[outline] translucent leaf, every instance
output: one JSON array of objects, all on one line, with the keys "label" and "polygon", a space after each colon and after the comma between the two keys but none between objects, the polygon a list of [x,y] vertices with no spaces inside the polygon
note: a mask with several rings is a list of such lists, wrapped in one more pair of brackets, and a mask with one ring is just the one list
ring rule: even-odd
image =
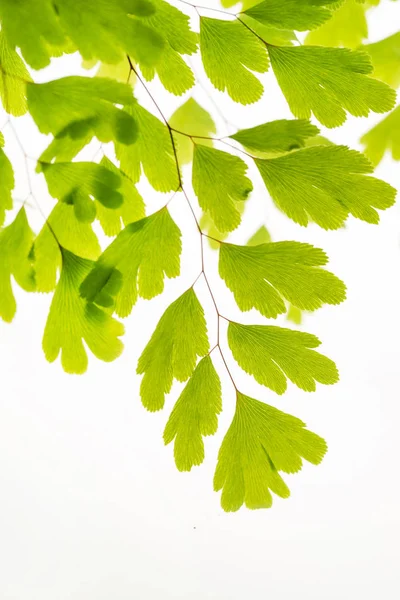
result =
[{"label": "translucent leaf", "polygon": [[180,381],[186,381],[192,374],[196,365],[197,357],[205,356],[209,349],[206,324],[203,309],[194,292],[192,287],[169,306],[161,318],[151,338],[139,359],[137,373],[143,375],[140,391],[143,405],[151,412],[162,409],[164,405],[165,394],[169,393],[174,378]]},{"label": "translucent leaf", "polygon": [[333,361],[312,349],[320,345],[318,338],[311,334],[273,326],[246,325],[230,322],[228,329],[228,340],[233,356],[243,370],[254,377],[257,382],[269,388],[278,394],[283,394],[287,387],[287,378],[304,391],[312,392],[316,390],[316,382],[329,385],[338,382],[338,371]]},{"label": "translucent leaf", "polygon": [[252,71],[263,73],[268,70],[269,64],[265,46],[256,36],[239,22],[225,21],[201,17],[200,26],[200,46],[202,59],[205,71],[210,80],[219,91],[227,91],[233,100],[245,104],[251,104],[260,99],[263,93],[263,86],[257,77],[253,75]]},{"label": "translucent leaf", "polygon": [[365,147],[365,153],[374,165],[378,165],[382,159],[386,151],[390,151],[394,160],[400,160],[400,106],[399,106],[374,127],[363,136],[360,141]]},{"label": "translucent leaf", "polygon": [[179,185],[177,170],[171,138],[167,126],[145,109],[137,104],[126,109],[137,121],[139,128],[139,134],[135,144],[128,146],[117,144],[116,149],[117,158],[119,159],[121,168],[135,184],[139,181],[142,170],[154,189],[161,192],[176,191]]},{"label": "translucent leaf", "polygon": [[367,6],[357,0],[345,0],[339,8],[335,11],[330,19],[320,27],[308,34],[305,41],[308,44],[320,46],[342,46],[350,48],[357,48],[361,45],[363,40],[368,37],[368,26],[365,12]]},{"label": "translucent leaf", "polygon": [[289,30],[278,29],[269,25],[264,24],[250,17],[243,12],[240,16],[241,21],[243,22],[264,41],[269,44],[280,46],[293,45],[293,41],[297,41],[297,37],[293,31]]},{"label": "translucent leaf", "polygon": [[252,189],[252,183],[246,176],[247,166],[245,162],[237,157],[222,151],[196,144],[194,151],[193,166],[193,188],[198,198],[199,204],[203,211],[208,211],[216,226],[221,232],[232,231],[240,224],[241,215],[236,203],[245,201]]},{"label": "translucent leaf", "polygon": [[274,153],[287,152],[304,146],[307,139],[318,134],[319,131],[317,127],[306,120],[277,120],[247,129],[243,129],[232,135],[230,137],[241,144],[245,147],[251,150],[268,153]]},{"label": "translucent leaf", "polygon": [[29,226],[24,208],[22,207],[18,213],[14,221],[8,226],[0,230],[0,316],[4,321],[11,322],[15,315],[16,311],[16,303],[12,288],[11,279],[13,277],[19,286],[23,289],[29,292],[34,291],[36,286],[34,271],[30,255],[34,234]]},{"label": "translucent leaf", "polygon": [[361,153],[343,146],[317,146],[300,150],[277,158],[265,160],[255,159],[256,164],[271,195],[276,204],[290,218],[304,227],[312,220],[324,229],[336,229],[341,227],[349,214],[370,223],[379,223],[379,215],[376,209],[384,210],[393,205],[397,191],[385,182],[366,175],[373,171],[373,167]]},{"label": "translucent leaf", "polygon": [[283,47],[279,48],[270,46],[269,51],[272,66],[277,79],[292,112],[298,118],[310,119],[311,113],[325,126],[334,127],[343,124],[346,119],[346,111],[355,116],[368,116],[369,112],[384,113],[391,109],[395,102],[396,94],[387,84],[369,77],[373,69],[369,56],[365,52],[348,50],[343,48],[328,48],[312,46]]},{"label": "translucent leaf", "polygon": [[101,249],[97,238],[90,223],[80,221],[76,219],[73,206],[59,201],[53,209],[34,242],[34,250],[37,291],[42,292],[49,292],[55,289],[57,272],[61,265],[61,255],[60,246],[83,258],[94,260],[99,256]]},{"label": "translucent leaf", "polygon": [[100,164],[121,177],[121,185],[119,190],[123,198],[123,202],[119,207],[113,208],[108,208],[96,200],[96,215],[102,227],[105,234],[109,236],[115,236],[120,232],[122,223],[127,225],[144,217],[145,215],[144,202],[132,181],[111,162],[105,155],[101,160]]},{"label": "translucent leaf", "polygon": [[214,488],[216,492],[222,489],[221,504],[224,511],[237,511],[244,503],[249,509],[268,508],[272,506],[272,492],[283,499],[289,497],[290,491],[278,472],[295,473],[302,469],[303,459],[315,465],[321,462],[327,450],[326,442],[316,434],[306,429],[306,425],[299,419],[264,403],[239,393],[238,392],[235,416],[219,451],[217,467],[214,478]]},{"label": "translucent leaf", "polygon": [[164,443],[168,444],[175,440],[174,447],[174,455],[177,468],[181,471],[190,471],[192,467],[200,465],[204,459],[204,447],[203,436],[215,435],[218,425],[218,416],[222,409],[221,387],[220,380],[209,356],[207,356],[199,362],[190,379],[180,396],[170,416],[164,431]]},{"label": "translucent leaf", "polygon": [[150,81],[157,73],[162,84],[167,90],[176,95],[181,95],[194,85],[195,79],[191,70],[184,60],[181,55],[191,55],[197,51],[197,41],[198,35],[190,29],[190,22],[189,17],[173,6],[162,0],[153,0],[156,9],[153,15],[146,19],[146,23],[164,39],[164,48],[159,61],[154,67],[142,68],[142,72],[145,78]]},{"label": "translucent leaf", "polygon": [[27,90],[28,106],[31,114],[42,133],[52,133],[56,135],[72,124],[73,137],[79,139],[88,136],[90,132],[102,142],[108,142],[116,140],[123,144],[132,144],[137,136],[137,125],[131,114],[115,105],[129,105],[136,102],[129,85],[107,79],[72,76],[41,84],[28,83]]},{"label": "translucent leaf", "polygon": [[394,87],[398,87],[400,84],[400,32],[398,32],[378,42],[366,45],[362,48],[370,55],[374,69],[374,77],[385,82]]},{"label": "translucent leaf", "polygon": [[27,112],[26,93],[26,82],[32,81],[24,63],[18,54],[9,44],[2,30],[0,31],[0,96],[3,107],[6,112],[14,116],[21,116]]},{"label": "translucent leaf", "polygon": [[68,373],[82,374],[86,371],[88,363],[87,353],[83,341],[94,355],[101,360],[108,362],[115,360],[122,353],[123,345],[119,338],[125,332],[122,324],[95,305],[87,302],[79,296],[79,286],[92,267],[93,263],[62,249],[62,265],[60,278],[57,284],[44,332],[43,343],[43,348],[46,358],[50,362],[56,360],[61,350],[61,361],[63,369]]},{"label": "translucent leaf", "polygon": [[286,319],[299,326],[302,322],[302,312],[299,308],[295,307],[297,306],[289,305]]},{"label": "translucent leaf", "polygon": [[84,121],[77,121],[68,125],[55,135],[48,147],[44,150],[39,159],[39,163],[42,162],[48,163],[55,162],[69,162],[93,139],[93,131],[89,124],[87,127]]},{"label": "translucent leaf", "polygon": [[122,317],[128,316],[137,300],[138,296],[147,299],[151,299],[164,291],[164,277],[173,278],[180,275],[181,233],[165,207],[155,214],[130,224],[126,226],[116,238],[106,249],[98,260],[93,270],[83,284],[81,291],[82,295],[90,301],[95,301],[109,279],[116,270],[122,274],[123,278],[122,286],[116,296],[115,305],[117,314]]},{"label": "translucent leaf", "polygon": [[12,192],[15,184],[13,168],[7,156],[3,150],[2,147],[4,143],[4,139],[0,137],[0,227],[4,223],[6,211],[12,209],[13,205],[12,196]]},{"label": "translucent leaf", "polygon": [[[180,165],[189,164],[192,160],[194,147],[193,142],[188,136],[197,136],[212,137],[217,131],[216,126],[211,115],[193,98],[189,98],[186,102],[179,107],[171,116],[169,122],[171,127],[180,131],[188,135],[182,135],[176,132],[173,133],[177,148],[178,157]],[[208,146],[214,145],[211,140],[195,138],[196,144],[200,144]]]},{"label": "translucent leaf", "polygon": [[286,0],[283,2],[280,0],[263,0],[263,1],[246,10],[245,14],[262,23],[268,25],[281,29],[293,29],[299,31],[305,31],[316,28],[329,19],[332,15],[330,8],[334,8],[334,5],[338,3],[338,0]]},{"label": "translucent leaf", "polygon": [[237,304],[241,311],[247,311],[256,308],[260,313],[268,318],[274,318],[287,311],[284,299],[303,310],[316,310],[324,304],[338,304],[345,299],[345,286],[336,276],[321,267],[327,263],[327,256],[323,251],[308,244],[296,242],[280,242],[276,243],[268,243],[255,246],[241,246],[225,243],[220,245],[219,274],[233,293]]},{"label": "translucent leaf", "polygon": [[96,206],[91,198],[95,199],[108,208],[119,208],[123,202],[123,196],[120,189],[123,178],[118,174],[103,166],[96,163],[86,162],[76,162],[62,163],[58,162],[53,164],[41,163],[40,167],[45,176],[50,194],[61,201],[73,205],[76,218],[84,222],[92,222],[96,215]]},{"label": "translucent leaf", "polygon": [[248,246],[256,246],[260,244],[263,244],[271,242],[271,236],[269,232],[265,226],[261,226],[249,239],[247,243]]}]

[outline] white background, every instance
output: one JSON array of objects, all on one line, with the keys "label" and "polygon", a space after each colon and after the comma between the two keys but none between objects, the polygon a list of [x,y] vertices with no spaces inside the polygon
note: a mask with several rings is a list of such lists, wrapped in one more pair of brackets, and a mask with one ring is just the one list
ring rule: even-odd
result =
[{"label": "white background", "polygon": [[[224,410],[217,436],[206,440],[206,462],[187,475],[176,472],[170,447],[164,448],[161,433],[180,387],[175,386],[163,413],[149,414],[142,408],[138,392],[140,381],[135,372],[137,359],[165,306],[191,284],[199,268],[198,236],[183,198],[179,196],[170,204],[173,216],[185,230],[182,277],[167,284],[165,295],[150,302],[140,301],[126,322],[125,353],[110,366],[91,359],[88,373],[81,377],[64,375],[58,362],[49,366],[41,351],[41,340],[51,297],[47,295],[28,295],[17,289],[18,313],[11,326],[0,322],[1,395],[0,400],[0,600],[165,600],[169,599],[272,600],[399,599],[398,549],[400,536],[398,459],[399,449],[400,220],[398,206],[384,212],[379,228],[351,219],[344,231],[324,232],[316,227],[300,228],[274,209],[258,176],[254,172],[255,188],[244,223],[231,239],[243,242],[264,221],[276,240],[292,239],[309,241],[327,250],[331,269],[348,283],[348,300],[341,307],[327,307],[307,317],[301,327],[323,339],[322,351],[337,361],[341,375],[340,383],[332,387],[320,386],[315,394],[306,394],[293,387],[281,398],[254,383],[229,360],[243,391],[298,416],[329,441],[329,453],[320,467],[306,466],[301,473],[287,478],[293,494],[289,500],[276,499],[271,510],[225,514],[220,508],[218,495],[212,491],[212,479],[219,445],[234,413],[234,394],[218,360],[223,383]],[[290,115],[271,72],[264,79],[267,87],[263,99],[251,109],[237,106],[221,93],[211,92],[230,121],[247,126]],[[370,12],[372,41],[395,32],[400,22],[400,5],[384,1],[379,9]],[[248,322],[263,322],[257,314],[239,315],[230,295],[216,279],[215,254],[208,252],[207,263],[220,305],[228,316]],[[350,119],[344,127],[327,135],[357,148],[359,136],[381,117]],[[15,124],[28,154],[37,156],[46,143],[25,116]],[[8,126],[4,129],[9,153],[20,176],[15,197],[22,198],[28,193],[23,158]],[[40,80],[81,72],[78,59],[59,59],[48,71],[35,75]],[[400,188],[400,166],[386,156],[377,174]],[[168,116],[179,103],[155,84],[151,88]],[[47,214],[52,204],[39,177],[34,178],[34,196]],[[168,198],[156,196],[142,181],[140,187],[152,210]],[[215,338],[215,318],[209,298],[198,288],[207,307],[211,344]],[[28,218],[37,231],[44,221],[38,209],[28,207]],[[204,106],[214,109],[201,87],[195,96]]]}]

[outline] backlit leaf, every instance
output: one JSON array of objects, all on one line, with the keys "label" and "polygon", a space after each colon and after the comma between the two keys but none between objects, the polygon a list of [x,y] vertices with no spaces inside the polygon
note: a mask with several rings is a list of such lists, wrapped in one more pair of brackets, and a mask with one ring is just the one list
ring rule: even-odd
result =
[{"label": "backlit leaf", "polygon": [[382,159],[386,151],[390,151],[394,160],[400,160],[400,104],[393,111],[374,127],[363,136],[360,141],[365,147],[365,153],[374,165],[378,165]]},{"label": "backlit leaf", "polygon": [[280,0],[264,0],[245,11],[245,14],[257,20],[263,24],[272,26],[281,29],[291,29],[299,31],[304,31],[316,28],[329,19],[332,15],[331,9],[338,3],[338,0],[286,0],[283,2]]},{"label": "backlit leaf", "polygon": [[362,48],[370,55],[374,69],[374,77],[385,82],[393,87],[398,87],[400,84],[400,32],[398,32],[380,41],[366,45]]},{"label": "backlit leaf", "polygon": [[367,5],[357,0],[345,0],[339,8],[335,11],[330,19],[320,27],[309,33],[306,38],[306,43],[319,46],[343,46],[349,48],[358,48],[368,35],[368,27],[366,15],[366,11]]},{"label": "backlit leaf", "polygon": [[248,149],[266,153],[275,153],[286,152],[303,147],[307,139],[318,134],[319,131],[317,127],[306,120],[277,120],[250,128],[241,130],[230,136],[233,139]]},{"label": "backlit leaf", "polygon": [[[186,102],[179,107],[170,117],[169,122],[171,127],[188,135],[182,135],[174,131],[173,135],[176,141],[178,157],[180,165],[184,165],[192,161],[194,144],[189,136],[201,136],[212,137],[216,132],[216,126],[210,114],[193,98],[189,98]],[[195,143],[210,146],[214,145],[211,140],[199,138],[195,138]]]},{"label": "backlit leaf", "polygon": [[14,178],[14,174],[12,166],[7,156],[2,148],[4,144],[4,140],[1,136],[0,141],[0,227],[4,223],[6,211],[12,209],[13,205],[12,196],[12,192],[15,183]]},{"label": "backlit leaf", "polygon": [[3,107],[6,112],[14,116],[21,116],[27,112],[26,91],[26,82],[32,81],[24,63],[18,54],[9,44],[2,30],[0,32],[0,96]]}]

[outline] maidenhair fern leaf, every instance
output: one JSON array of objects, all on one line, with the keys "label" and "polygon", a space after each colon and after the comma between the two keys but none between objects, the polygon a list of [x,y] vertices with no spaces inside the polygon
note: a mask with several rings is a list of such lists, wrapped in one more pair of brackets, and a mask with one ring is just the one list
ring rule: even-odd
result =
[{"label": "maidenhair fern leaf", "polygon": [[165,124],[141,106],[135,104],[125,109],[137,122],[139,126],[139,134],[135,143],[129,146],[116,144],[116,152],[121,168],[135,184],[139,181],[142,170],[154,189],[161,192],[175,191],[179,185],[178,173],[170,134]]},{"label": "maidenhair fern leaf", "polygon": [[362,137],[360,141],[365,147],[365,153],[374,165],[378,165],[381,161],[386,151],[390,151],[394,160],[400,160],[400,105],[386,117]]},{"label": "maidenhair fern leaf", "polygon": [[255,158],[256,164],[273,199],[279,208],[287,214],[294,221],[304,226],[312,220],[324,229],[336,229],[341,227],[349,214],[370,223],[379,223],[379,215],[376,209],[385,210],[394,204],[396,192],[388,183],[367,175],[373,171],[373,167],[361,153],[343,146],[331,146],[310,147],[276,158],[264,160]]},{"label": "maidenhair fern leaf", "polygon": [[7,156],[2,148],[4,141],[3,137],[1,135],[0,142],[0,227],[4,223],[6,211],[12,209],[13,205],[12,196],[12,191],[15,185],[13,168]]},{"label": "maidenhair fern leaf", "polygon": [[194,291],[190,288],[167,308],[160,320],[151,338],[139,359],[137,373],[143,375],[140,391],[143,405],[151,412],[162,409],[164,405],[165,394],[169,393],[174,378],[180,381],[186,381],[192,374],[196,365],[197,357],[205,356],[209,349],[206,324],[203,309]]},{"label": "maidenhair fern leaf", "polygon": [[346,119],[346,111],[355,116],[368,116],[369,112],[384,113],[394,107],[396,93],[386,84],[369,77],[374,69],[367,53],[340,48],[330,48],[311,46],[285,47],[274,47],[270,46],[268,50],[275,75],[293,114],[298,118],[310,119],[311,113],[326,127],[335,127],[342,124]]},{"label": "maidenhair fern leaf", "polygon": [[101,360],[108,362],[115,360],[122,353],[123,345],[119,338],[124,332],[123,325],[94,304],[86,302],[79,294],[79,286],[92,267],[92,262],[81,258],[61,248],[62,259],[61,275],[56,287],[44,333],[43,342],[43,349],[47,360],[52,363],[58,356],[61,350],[61,362],[64,370],[68,373],[80,374],[86,372],[88,361],[87,354],[83,341],[94,355]]},{"label": "maidenhair fern leaf", "polygon": [[338,382],[338,371],[333,361],[312,349],[320,345],[318,338],[311,334],[273,326],[244,325],[230,321],[228,329],[228,340],[233,356],[242,369],[253,376],[257,382],[269,388],[279,394],[283,394],[287,387],[287,378],[304,391],[312,392],[316,390],[316,382],[329,385]]},{"label": "maidenhair fern leaf", "polygon": [[398,87],[400,84],[400,32],[398,32],[378,42],[365,45],[363,49],[370,55],[374,69],[374,77],[381,80],[394,87]]},{"label": "maidenhair fern leaf", "polygon": [[304,147],[307,139],[315,136],[319,133],[319,129],[306,120],[276,120],[250,128],[241,130],[229,137],[238,142],[243,146],[253,151],[265,153],[282,153]]},{"label": "maidenhair fern leaf", "polygon": [[11,322],[15,315],[16,309],[16,303],[12,288],[11,279],[13,277],[19,286],[23,289],[29,292],[35,291],[35,276],[30,253],[34,237],[34,233],[29,226],[24,208],[22,207],[12,223],[0,231],[0,317],[7,322]]},{"label": "maidenhair fern leaf", "polygon": [[236,203],[246,200],[252,189],[252,182],[246,177],[247,165],[239,158],[228,153],[200,145],[196,145],[194,150],[193,167],[193,188],[198,198],[199,204],[203,211],[208,211],[216,226],[222,232],[232,231],[240,224],[241,214]]},{"label": "maidenhair fern leaf", "polygon": [[[176,142],[178,157],[180,166],[191,162],[193,156],[194,142],[189,136],[195,136],[212,137],[216,132],[216,126],[212,117],[194,98],[190,98],[170,116],[169,123],[172,128],[182,132],[187,135],[182,135],[174,131],[173,135]],[[212,146],[212,141],[208,139],[203,139],[195,137],[195,143],[208,146]]]},{"label": "maidenhair fern leaf", "polygon": [[164,431],[164,442],[169,445],[174,439],[174,455],[177,468],[181,471],[190,471],[193,466],[200,465],[204,459],[204,447],[203,436],[215,435],[218,425],[218,416],[222,409],[221,386],[219,377],[212,363],[210,356],[206,356],[199,362],[190,379],[175,405]]},{"label": "maidenhair fern leaf", "polygon": [[122,286],[116,295],[115,308],[118,315],[124,317],[129,315],[139,296],[149,300],[164,291],[164,277],[173,278],[180,275],[181,234],[179,229],[172,219],[167,209],[165,208],[150,216],[127,225],[110,245],[106,249],[98,260],[93,270],[83,284],[81,292],[84,297],[94,302],[116,269],[123,277]]},{"label": "maidenhair fern leaf", "polygon": [[78,139],[88,136],[89,132],[103,142],[118,141],[123,144],[132,144],[137,136],[137,125],[133,116],[129,112],[122,110],[117,105],[129,106],[135,102],[130,85],[106,79],[71,76],[41,84],[30,83],[27,87],[28,108],[41,132],[46,133],[60,134],[73,123],[71,137]]},{"label": "maidenhair fern leaf", "polygon": [[316,28],[332,17],[331,9],[338,5],[338,0],[286,0],[283,2],[280,0],[263,0],[243,13],[264,24],[275,27],[278,29],[288,30],[305,31]]},{"label": "maidenhair fern leaf", "polygon": [[317,466],[322,461],[327,449],[326,442],[316,434],[306,429],[306,425],[300,419],[238,392],[235,416],[219,451],[218,462],[214,478],[214,491],[222,490],[221,505],[225,511],[237,511],[244,503],[249,509],[268,508],[272,506],[272,492],[283,499],[289,497],[290,491],[278,472],[295,473],[302,469],[303,459]]},{"label": "maidenhair fern leaf", "polygon": [[32,80],[24,63],[17,52],[10,46],[5,36],[3,31],[0,31],[0,97],[4,110],[8,113],[14,116],[21,116],[27,112],[26,91],[26,83]]},{"label": "maidenhair fern leaf", "polygon": [[274,318],[287,311],[284,299],[303,310],[316,310],[324,304],[338,304],[345,299],[345,286],[336,276],[321,267],[327,263],[327,256],[323,251],[310,245],[297,242],[280,242],[249,246],[241,246],[224,243],[220,245],[219,274],[232,292],[241,311],[247,311],[255,308],[267,318]]},{"label": "maidenhair fern leaf", "polygon": [[263,86],[256,76],[252,72],[264,73],[268,70],[269,64],[268,57],[265,46],[255,35],[238,22],[225,21],[202,17],[200,24],[200,48],[205,71],[213,85],[220,91],[227,91],[233,100],[245,104],[251,104],[260,99],[263,93]]},{"label": "maidenhair fern leaf", "polygon": [[249,246],[256,246],[262,244],[270,243],[272,240],[271,241],[271,236],[269,232],[265,226],[261,226],[249,239],[247,242],[248,247]]},{"label": "maidenhair fern leaf", "polygon": [[368,35],[368,26],[366,16],[366,9],[368,5],[356,0],[344,0],[339,8],[335,11],[330,19],[319,28],[309,33],[306,38],[306,43],[319,46],[343,46],[349,48],[358,48]]}]

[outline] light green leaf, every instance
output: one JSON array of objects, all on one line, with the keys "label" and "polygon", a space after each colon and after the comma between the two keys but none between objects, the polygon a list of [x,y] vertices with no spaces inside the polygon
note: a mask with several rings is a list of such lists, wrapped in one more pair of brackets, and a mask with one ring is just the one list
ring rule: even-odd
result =
[{"label": "light green leaf", "polygon": [[307,44],[321,46],[343,46],[349,48],[357,48],[361,45],[362,41],[368,37],[368,26],[365,12],[368,6],[356,0],[345,0],[342,4],[333,14],[330,20],[317,29],[309,33],[305,40]]},{"label": "light green leaf", "polygon": [[400,84],[400,32],[398,32],[376,43],[364,45],[363,49],[370,55],[374,69],[374,77],[385,82],[393,87],[398,87]]},{"label": "light green leaf", "polygon": [[18,54],[9,44],[2,30],[0,32],[0,96],[3,107],[6,112],[14,116],[21,116],[27,112],[26,91],[26,82],[31,81],[31,77],[24,63]]},{"label": "light green leaf", "polygon": [[34,237],[34,233],[29,226],[24,208],[22,207],[13,222],[8,226],[0,230],[0,317],[7,322],[11,322],[15,315],[16,311],[16,303],[11,282],[11,277],[13,277],[18,285],[27,292],[35,291],[35,276],[30,253]]},{"label": "light green leaf", "polygon": [[96,215],[102,227],[105,234],[109,236],[116,236],[121,230],[121,224],[127,225],[144,217],[145,213],[144,202],[132,181],[121,171],[105,156],[101,160],[100,164],[121,177],[121,185],[119,190],[123,197],[123,202],[119,207],[113,208],[108,208],[96,200]]},{"label": "light green leaf", "polygon": [[290,218],[304,227],[312,220],[324,229],[336,229],[341,227],[349,214],[369,223],[379,223],[379,215],[376,209],[384,210],[392,206],[395,200],[396,190],[387,183],[366,175],[373,171],[373,167],[361,153],[343,146],[330,145],[306,148],[277,158],[265,160],[255,159],[256,164],[275,203]]},{"label": "light green leaf", "polygon": [[123,278],[122,286],[116,295],[115,310],[120,317],[125,317],[129,315],[139,296],[146,299],[151,299],[164,291],[164,277],[173,278],[180,275],[181,232],[172,219],[167,209],[163,208],[155,214],[130,224],[126,226],[116,238],[106,249],[97,261],[93,270],[83,284],[81,291],[82,295],[90,301],[95,301],[105,285],[116,270],[122,274]]},{"label": "light green leaf", "polygon": [[186,381],[192,374],[196,365],[197,357],[205,356],[209,349],[206,324],[203,309],[194,292],[192,287],[169,306],[161,318],[151,338],[139,359],[137,373],[144,375],[142,381],[140,390],[142,402],[146,409],[152,412],[163,408],[166,394],[171,390],[172,383],[174,378],[180,381]]},{"label": "light green leaf", "polygon": [[69,126],[70,136],[77,139],[84,138],[90,134],[95,136],[102,142],[118,141],[123,144],[131,144],[137,139],[137,125],[131,113],[123,110],[115,105],[128,106],[136,102],[129,85],[107,79],[72,76],[41,84],[30,83],[27,87],[27,94],[29,110],[39,129],[43,133],[61,134]]},{"label": "light green leaf", "polygon": [[302,469],[303,459],[315,465],[321,462],[328,448],[324,439],[304,428],[307,426],[299,419],[264,403],[239,393],[238,392],[235,416],[219,451],[218,462],[214,478],[214,488],[216,492],[222,489],[221,504],[224,511],[237,511],[244,503],[249,509],[268,508],[272,506],[272,492],[283,499],[289,497],[290,491],[278,472],[295,473]]},{"label": "light green leaf", "polygon": [[[169,123],[171,127],[188,135],[182,135],[174,131],[173,135],[176,142],[178,157],[180,165],[188,164],[192,161],[193,153],[193,141],[187,136],[195,136],[212,137],[217,131],[216,126],[211,115],[191,97],[183,104],[170,116]],[[196,144],[200,144],[208,146],[214,145],[211,140],[196,138],[195,140]]]},{"label": "light green leaf", "polygon": [[327,256],[323,251],[308,244],[296,242],[280,242],[276,243],[268,243],[255,246],[241,246],[225,243],[221,244],[219,262],[219,274],[234,295],[237,304],[241,311],[248,311],[254,308],[268,318],[274,318],[287,311],[284,299],[303,310],[316,310],[324,304],[338,304],[345,299],[345,285],[336,276],[321,267],[327,263]]},{"label": "light green leaf", "polygon": [[298,118],[310,119],[311,113],[325,126],[334,127],[343,124],[346,119],[346,111],[355,116],[368,116],[370,110],[377,113],[387,112],[394,106],[396,94],[387,84],[369,77],[373,69],[368,53],[340,48],[327,48],[314,46],[278,47],[270,46],[268,50],[275,75],[293,114]]},{"label": "light green leaf", "polygon": [[4,139],[1,135],[0,142],[0,226],[3,225],[5,218],[5,214],[7,210],[11,210],[13,206],[12,193],[15,184],[13,168],[7,156],[2,148],[4,144]]},{"label": "light green leaf", "polygon": [[139,134],[135,144],[129,146],[116,144],[116,154],[123,172],[127,174],[135,184],[139,181],[142,170],[154,189],[161,192],[168,192],[177,190],[179,183],[176,163],[170,134],[166,125],[148,111],[136,103],[125,110],[134,117],[139,127]]},{"label": "light green leaf", "polygon": [[311,137],[315,136],[319,133],[319,129],[306,120],[277,120],[247,129],[243,129],[232,135],[230,137],[245,147],[251,150],[266,153],[279,153],[288,152],[294,149],[304,147],[307,139]]},{"label": "light green leaf", "polygon": [[97,238],[90,223],[80,221],[76,219],[73,205],[62,202],[58,202],[50,214],[46,222],[36,238],[33,246],[34,250],[37,291],[42,292],[49,292],[55,289],[57,272],[61,265],[61,255],[60,246],[83,258],[94,260],[99,256],[101,249]]},{"label": "light green leaf", "polygon": [[378,165],[381,161],[386,151],[390,151],[394,160],[400,160],[400,104],[393,111],[374,127],[363,136],[360,141],[365,147],[364,152],[374,165]]},{"label": "light green leaf", "polygon": [[271,236],[269,232],[265,226],[261,226],[249,239],[247,242],[248,247],[249,246],[256,246],[260,244],[263,244],[271,242]]},{"label": "light green leaf", "polygon": [[288,310],[286,318],[290,321],[299,326],[302,322],[302,311],[298,308],[297,307],[290,304],[288,308]]},{"label": "light green leaf", "polygon": [[253,187],[251,182],[246,176],[247,166],[245,162],[237,157],[225,152],[197,144],[194,151],[193,166],[193,188],[198,198],[199,204],[203,211],[209,212],[217,228],[223,232],[234,230],[241,222],[241,214],[236,203],[246,200]]},{"label": "light green leaf", "polygon": [[92,267],[93,263],[62,249],[62,265],[60,278],[57,284],[46,325],[43,340],[43,349],[47,360],[52,363],[58,356],[61,350],[61,362],[64,370],[68,373],[82,374],[86,371],[88,363],[87,353],[83,344],[83,340],[92,353],[101,360],[108,362],[115,360],[121,353],[123,349],[123,343],[118,339],[124,332],[124,326],[94,304],[88,303],[79,296],[79,286]]},{"label": "light green leaf", "polygon": [[312,349],[319,346],[320,342],[316,336],[306,333],[273,326],[246,325],[230,322],[228,329],[228,340],[230,348],[235,359],[243,370],[254,377],[257,382],[269,388],[279,394],[283,394],[287,387],[287,378],[304,391],[312,392],[316,390],[316,382],[329,385],[338,382],[338,372],[334,362]]},{"label": "light green leaf", "polygon": [[283,2],[280,0],[263,0],[263,1],[246,10],[245,14],[262,23],[280,29],[305,31],[316,28],[332,17],[331,9],[336,6],[339,0],[286,0]]},{"label": "light green leaf", "polygon": [[250,17],[243,12],[240,17],[241,21],[245,23],[248,27],[264,41],[269,44],[280,46],[293,45],[293,41],[297,41],[297,37],[293,31],[289,30],[278,29],[269,25],[264,24]]},{"label": "light green leaf", "polygon": [[260,99],[263,93],[263,86],[256,76],[252,72],[264,73],[268,70],[269,64],[265,46],[256,36],[239,22],[225,21],[201,17],[200,24],[200,47],[203,64],[207,75],[214,86],[221,91],[227,91],[233,100],[245,104],[251,104]]},{"label": "light green leaf", "polygon": [[190,471],[192,467],[200,465],[204,459],[204,447],[203,436],[215,435],[218,425],[218,416],[222,409],[221,387],[220,380],[209,356],[207,356],[199,362],[190,379],[180,396],[170,416],[164,431],[164,441],[166,445],[175,440],[174,447],[174,455],[177,468],[181,471]]},{"label": "light green leaf", "polygon": [[96,206],[92,200],[93,198],[108,208],[119,208],[123,202],[123,197],[121,190],[122,176],[97,163],[85,162],[76,162],[62,163],[58,162],[53,164],[45,163],[40,163],[39,167],[44,174],[50,194],[55,198],[65,203],[73,205],[76,218],[84,222],[92,222],[96,215]]},{"label": "light green leaf", "polygon": [[44,150],[39,159],[39,163],[65,162],[69,162],[74,159],[79,152],[93,139],[93,133],[90,124],[86,124],[85,121],[77,121],[68,125],[55,135],[48,147]]}]

